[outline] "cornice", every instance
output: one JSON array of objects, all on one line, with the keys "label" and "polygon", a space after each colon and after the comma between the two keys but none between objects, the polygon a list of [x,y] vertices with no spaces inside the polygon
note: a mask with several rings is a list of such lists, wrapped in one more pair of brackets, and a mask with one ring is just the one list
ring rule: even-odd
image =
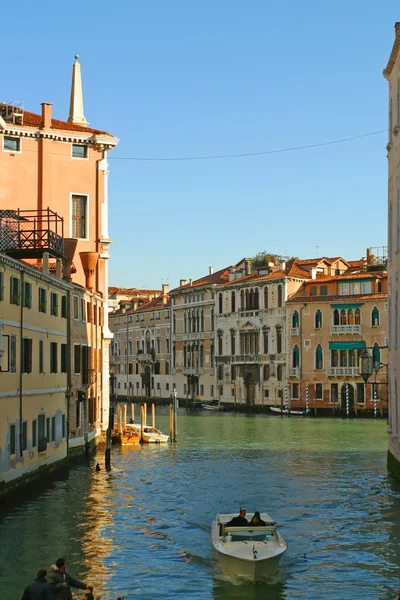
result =
[{"label": "cornice", "polygon": [[73,290],[74,286],[70,284],[63,280],[57,278],[50,275],[47,275],[30,266],[26,263],[13,259],[5,254],[0,253],[0,265],[2,264],[14,270],[27,272],[31,276],[37,280],[45,282],[54,286],[62,288],[67,291],[68,290]]},{"label": "cornice", "polygon": [[396,23],[396,36],[386,68],[383,71],[383,76],[387,79],[389,79],[391,75],[397,59],[400,49],[400,28],[398,23]]},{"label": "cornice", "polygon": [[10,127],[6,123],[6,127],[1,129],[4,135],[9,135],[39,139],[48,139],[65,142],[87,143],[95,147],[100,150],[111,150],[118,144],[119,139],[112,136],[93,134],[85,136],[75,134],[71,132],[63,134],[55,131],[31,129],[31,130],[15,127]]}]

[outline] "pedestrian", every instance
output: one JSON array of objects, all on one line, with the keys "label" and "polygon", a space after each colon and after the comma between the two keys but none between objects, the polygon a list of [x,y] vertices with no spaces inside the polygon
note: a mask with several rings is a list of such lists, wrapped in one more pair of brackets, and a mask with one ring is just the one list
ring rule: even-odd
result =
[{"label": "pedestrian", "polygon": [[242,508],[240,510],[239,516],[235,517],[230,521],[226,523],[226,527],[239,526],[245,526],[249,523],[248,522],[245,517],[246,517],[246,510]]},{"label": "pedestrian", "polygon": [[51,568],[51,572],[48,576],[48,580],[54,596],[54,600],[72,600],[71,586],[72,587],[89,590],[91,593],[94,587],[84,582],[80,581],[70,576],[66,571],[67,566],[65,558],[59,558]]},{"label": "pedestrian", "polygon": [[53,596],[51,588],[46,579],[47,573],[46,569],[39,569],[36,578],[33,583],[29,584],[25,589],[21,600],[53,600]]},{"label": "pedestrian", "polygon": [[96,472],[99,472],[101,469],[99,463],[97,463],[95,468]]}]

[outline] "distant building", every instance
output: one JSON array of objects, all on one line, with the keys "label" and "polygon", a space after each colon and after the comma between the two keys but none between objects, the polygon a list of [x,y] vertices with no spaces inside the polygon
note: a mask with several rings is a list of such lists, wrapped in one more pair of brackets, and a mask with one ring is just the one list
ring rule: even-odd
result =
[{"label": "distant building", "polygon": [[388,120],[388,142],[386,147],[388,159],[388,265],[389,287],[389,391],[390,396],[388,467],[400,479],[400,338],[399,325],[400,269],[400,135],[400,25],[398,21],[395,25],[395,38],[389,60],[383,73],[389,85]]},{"label": "distant building", "polygon": [[109,311],[119,310],[121,302],[125,305],[130,302],[134,303],[138,306],[159,296],[162,292],[162,290],[149,290],[133,288],[120,288],[112,286],[108,288],[108,307]]}]

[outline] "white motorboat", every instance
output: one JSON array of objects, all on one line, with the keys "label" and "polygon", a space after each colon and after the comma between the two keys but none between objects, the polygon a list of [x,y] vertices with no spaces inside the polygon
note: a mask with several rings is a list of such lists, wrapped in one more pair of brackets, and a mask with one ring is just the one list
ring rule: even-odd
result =
[{"label": "white motorboat", "polygon": [[213,545],[217,552],[221,568],[226,573],[254,580],[259,580],[275,572],[281,556],[287,549],[286,541],[277,529],[276,523],[267,513],[261,513],[261,519],[265,522],[265,526],[256,526],[249,524],[243,527],[230,527],[226,524],[237,515],[231,514],[219,514],[213,523],[211,532]]},{"label": "white motorboat", "polygon": [[[282,409],[279,407],[273,406],[269,406],[270,410],[274,413],[280,413],[278,414],[288,415],[288,411],[289,412],[286,408]],[[303,416],[307,415],[305,410],[291,409],[290,411],[290,415],[297,416]]]},{"label": "white motorboat", "polygon": [[[154,427],[147,425],[143,426],[143,443],[167,443],[169,440],[169,436],[164,434],[159,430]],[[132,423],[130,424],[126,424],[126,429],[132,428],[131,429],[141,437],[141,425],[136,423]]]},{"label": "white motorboat", "polygon": [[210,411],[223,411],[223,408],[217,404],[213,403],[202,403],[201,406],[202,409]]}]

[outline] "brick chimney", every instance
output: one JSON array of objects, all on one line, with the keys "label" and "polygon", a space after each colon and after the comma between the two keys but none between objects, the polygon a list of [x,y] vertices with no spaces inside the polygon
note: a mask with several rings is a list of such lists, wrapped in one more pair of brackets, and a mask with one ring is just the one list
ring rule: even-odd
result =
[{"label": "brick chimney", "polygon": [[52,120],[52,104],[50,103],[43,103],[41,104],[42,108],[42,127],[45,128],[51,128]]},{"label": "brick chimney", "polygon": [[180,279],[180,287],[184,286],[186,285],[187,281],[186,279]]},{"label": "brick chimney", "polygon": [[169,285],[167,284],[163,284],[162,287],[162,304],[165,305],[167,304],[167,297],[169,290]]}]

